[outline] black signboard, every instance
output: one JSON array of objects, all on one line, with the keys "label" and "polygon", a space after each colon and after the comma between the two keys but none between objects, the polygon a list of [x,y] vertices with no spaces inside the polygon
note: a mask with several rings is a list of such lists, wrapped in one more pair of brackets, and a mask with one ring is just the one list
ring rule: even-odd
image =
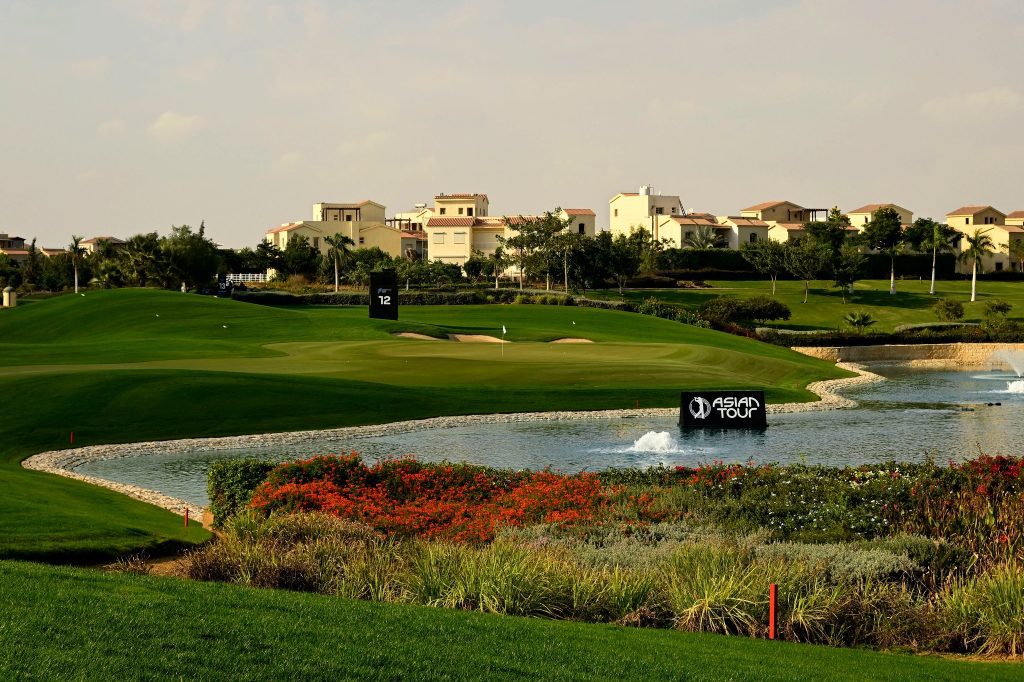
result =
[{"label": "black signboard", "polygon": [[763,429],[767,427],[764,390],[737,390],[735,391],[685,391],[681,393],[680,425],[686,428],[742,428]]},{"label": "black signboard", "polygon": [[396,273],[393,269],[380,271],[371,272],[370,281],[370,294],[369,317],[376,319],[398,320],[398,282]]},{"label": "black signboard", "polygon": [[230,297],[234,286],[233,282],[227,279],[227,275],[222,273],[218,275],[218,286],[216,295],[220,297]]}]

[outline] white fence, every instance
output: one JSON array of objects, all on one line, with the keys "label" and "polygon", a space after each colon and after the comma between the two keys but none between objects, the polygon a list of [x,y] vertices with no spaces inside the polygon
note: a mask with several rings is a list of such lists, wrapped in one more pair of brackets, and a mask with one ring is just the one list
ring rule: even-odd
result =
[{"label": "white fence", "polygon": [[226,279],[236,284],[241,283],[264,283],[267,281],[267,277],[266,273],[241,273],[239,274],[227,274]]}]

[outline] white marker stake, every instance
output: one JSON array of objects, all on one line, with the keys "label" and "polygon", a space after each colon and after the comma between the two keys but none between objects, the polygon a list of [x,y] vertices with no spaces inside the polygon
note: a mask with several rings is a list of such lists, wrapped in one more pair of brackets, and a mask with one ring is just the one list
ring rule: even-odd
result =
[{"label": "white marker stake", "polygon": [[504,348],[505,338],[504,338],[507,332],[506,326],[503,324],[502,328],[501,351],[501,356],[503,360],[503,352]]}]

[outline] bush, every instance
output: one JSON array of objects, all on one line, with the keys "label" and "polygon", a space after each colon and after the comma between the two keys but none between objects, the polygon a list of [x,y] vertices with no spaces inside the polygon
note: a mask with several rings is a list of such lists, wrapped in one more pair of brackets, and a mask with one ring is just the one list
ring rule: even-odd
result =
[{"label": "bush", "polygon": [[533,298],[527,294],[519,294],[514,298],[514,303],[522,305],[529,304],[533,304],[534,302]]},{"label": "bush", "polygon": [[278,464],[274,462],[255,459],[222,459],[214,462],[208,472],[207,487],[210,500],[209,509],[214,518],[215,525],[219,527],[228,519],[247,506],[251,500],[252,494],[258,486],[266,480],[267,476]]},{"label": "bush", "polygon": [[934,304],[933,309],[937,318],[943,321],[950,322],[963,319],[965,313],[963,305],[960,301],[947,298],[941,298]]},{"label": "bush", "polygon": [[791,319],[791,310],[783,303],[766,295],[760,295],[748,298],[724,297],[715,297],[705,302],[699,309],[699,316],[720,326],[758,321],[762,322],[779,319]]}]

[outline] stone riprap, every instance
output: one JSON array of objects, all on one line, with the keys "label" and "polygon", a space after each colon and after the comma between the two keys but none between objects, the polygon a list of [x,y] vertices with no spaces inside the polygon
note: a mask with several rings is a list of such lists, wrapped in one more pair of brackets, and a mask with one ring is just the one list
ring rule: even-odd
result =
[{"label": "stone riprap", "polygon": [[[545,412],[451,416],[396,422],[387,424],[319,430],[209,438],[200,438],[89,446],[40,453],[23,461],[22,466],[28,469],[52,473],[110,489],[181,515],[188,509],[197,520],[203,517],[205,510],[185,501],[143,488],[77,473],[74,469],[87,462],[130,456],[157,454],[179,454],[202,450],[228,450],[277,446],[293,446],[323,440],[336,440],[350,437],[371,438],[375,436],[432,429],[457,427],[475,424],[661,417],[678,416],[678,408],[664,408]],[[837,363],[838,367],[857,373],[854,377],[813,382],[806,388],[819,396],[820,401],[767,405],[767,413],[772,414],[848,408],[856,406],[856,402],[839,394],[838,390],[850,386],[880,381],[884,379],[856,364]]]},{"label": "stone riprap", "polygon": [[991,356],[998,351],[1024,351],[1024,344],[1016,343],[950,343],[948,344],[912,344],[852,346],[796,347],[792,349],[809,356],[835,362],[892,362],[905,363],[914,366],[939,367],[962,367],[985,368],[992,364]]}]

